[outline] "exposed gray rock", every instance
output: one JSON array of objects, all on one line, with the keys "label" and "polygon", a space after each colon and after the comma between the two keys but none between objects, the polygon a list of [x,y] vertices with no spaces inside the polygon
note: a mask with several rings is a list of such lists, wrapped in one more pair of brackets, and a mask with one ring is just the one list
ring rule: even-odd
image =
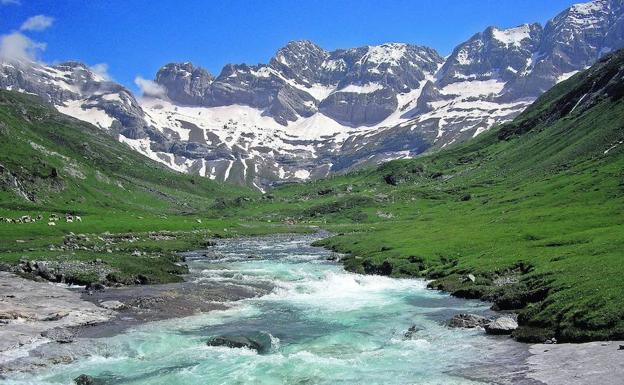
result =
[{"label": "exposed gray rock", "polygon": [[547,90],[554,85],[559,77],[565,74],[581,70],[591,65],[605,54],[618,49],[624,47],[624,3],[619,0],[596,0],[592,2],[573,5],[562,12],[546,24],[539,47],[533,54],[531,63],[525,76],[520,76],[506,86],[505,95],[507,99],[529,96],[536,96]]},{"label": "exposed gray rock", "polygon": [[91,376],[83,374],[82,374],[74,379],[74,383],[77,385],[101,385],[104,383],[103,382]]},{"label": "exposed gray rock", "polygon": [[397,109],[398,103],[395,92],[390,89],[383,89],[368,93],[342,92],[334,92],[324,100],[320,106],[320,111],[326,115],[346,125],[360,126],[361,125],[372,125],[382,121]]},{"label": "exposed gray rock", "polygon": [[511,317],[507,316],[503,316],[498,318],[495,320],[489,323],[485,326],[486,334],[501,335],[511,334],[514,330],[518,328],[518,322]]},{"label": "exposed gray rock", "polygon": [[195,67],[189,62],[183,63],[171,63],[164,66],[157,72],[155,81],[159,84],[165,87],[168,98],[183,105],[208,105],[210,102],[210,86],[214,78],[208,71],[200,67]]},{"label": "exposed gray rock", "polygon": [[123,303],[117,300],[112,300],[108,301],[105,301],[100,303],[99,305],[104,308],[106,309],[113,310],[120,310],[126,307],[127,306]]},{"label": "exposed gray rock", "polygon": [[469,328],[484,327],[491,321],[484,317],[473,314],[468,314],[463,313],[453,316],[448,322],[448,326],[455,328]]},{"label": "exposed gray rock", "polygon": [[56,342],[61,343],[70,343],[74,342],[75,334],[69,330],[65,328],[54,328],[41,333],[41,336],[52,339]]},{"label": "exposed gray rock", "polygon": [[408,328],[408,330],[404,333],[404,337],[408,339],[413,338],[413,337],[417,332],[421,330],[418,326],[414,325]]},{"label": "exposed gray rock", "polygon": [[472,80],[482,80],[499,79],[503,81],[513,80],[525,71],[533,54],[539,47],[542,35],[542,26],[534,22],[534,24],[527,24],[505,30],[501,30],[494,27],[488,27],[485,31],[477,33],[467,41],[457,46],[438,73],[438,84],[442,86],[459,81]]},{"label": "exposed gray rock", "polygon": [[[96,323],[108,320],[114,314],[109,310],[103,309],[81,299],[79,293],[62,287],[27,280],[5,272],[0,272],[0,284],[3,293],[12,293],[11,296],[3,296],[3,309],[0,318],[7,321],[0,329],[0,352],[7,353],[6,357],[10,357],[12,349],[28,349],[35,346],[43,338],[41,334],[56,328],[64,328]],[[53,337],[57,332],[51,332]],[[72,309],[69,313],[66,309]]]},{"label": "exposed gray rock", "polygon": [[271,339],[269,333],[259,332],[261,333],[256,333],[250,336],[237,335],[225,336],[217,336],[210,339],[206,342],[210,346],[223,346],[231,348],[245,348],[257,351],[259,353],[267,353],[271,348]]}]

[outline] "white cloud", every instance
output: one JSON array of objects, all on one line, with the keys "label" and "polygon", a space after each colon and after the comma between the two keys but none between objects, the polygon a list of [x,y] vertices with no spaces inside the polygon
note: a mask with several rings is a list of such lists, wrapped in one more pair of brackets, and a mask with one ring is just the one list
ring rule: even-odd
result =
[{"label": "white cloud", "polygon": [[45,43],[37,42],[18,32],[14,32],[9,34],[0,36],[0,61],[16,62],[29,61],[36,61],[38,52],[45,49],[46,45]]},{"label": "white cloud", "polygon": [[0,0],[0,5],[19,5],[22,3],[18,0]]},{"label": "white cloud", "polygon": [[145,79],[138,75],[135,79],[135,83],[140,89],[143,95],[143,96],[154,97],[164,97],[166,94],[166,89],[162,86],[151,80]]},{"label": "white cloud", "polygon": [[40,31],[44,30],[48,28],[53,24],[54,20],[53,18],[48,16],[42,15],[37,15],[29,18],[24,22],[20,28],[20,30],[25,31]]},{"label": "white cloud", "polygon": [[111,80],[111,77],[108,72],[108,65],[105,63],[99,63],[89,67],[92,72],[96,75],[102,78],[102,80],[107,81]]}]

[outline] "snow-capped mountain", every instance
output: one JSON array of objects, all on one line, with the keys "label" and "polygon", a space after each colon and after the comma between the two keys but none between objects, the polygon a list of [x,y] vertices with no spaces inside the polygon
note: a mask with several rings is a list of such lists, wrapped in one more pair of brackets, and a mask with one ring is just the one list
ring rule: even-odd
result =
[{"label": "snow-capped mountain", "polygon": [[136,98],[125,88],[103,77],[87,66],[77,63],[48,66],[38,63],[4,63],[0,69],[0,87],[42,95],[64,113],[93,123],[109,131],[132,148],[177,170],[196,174],[218,180],[249,185],[262,190],[276,183],[314,178],[390,159],[413,156],[474,137],[494,125],[512,119],[542,93],[556,83],[589,66],[604,54],[624,46],[624,6],[622,0],[597,0],[569,7],[543,26],[536,23],[506,29],[490,27],[457,46],[447,58],[442,58],[434,49],[408,44],[394,43],[328,51],[309,41],[295,41],[278,50],[267,65],[227,64],[217,76],[190,63],[171,63],[162,67],[155,76],[155,86],[160,92]]}]

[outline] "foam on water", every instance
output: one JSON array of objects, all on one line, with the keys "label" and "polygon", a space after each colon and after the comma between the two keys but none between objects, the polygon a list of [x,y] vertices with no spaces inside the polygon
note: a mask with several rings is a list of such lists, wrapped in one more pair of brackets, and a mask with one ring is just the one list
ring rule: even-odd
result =
[{"label": "foam on water", "polygon": [[[106,340],[104,348],[95,348],[90,356],[68,365],[49,368],[37,374],[17,374],[6,381],[8,385],[39,384],[70,384],[72,378],[84,373],[99,377],[112,384],[186,384],[477,384],[452,374],[488,357],[488,342],[481,332],[449,329],[440,324],[438,317],[445,312],[486,310],[486,306],[478,302],[458,302],[441,293],[428,290],[424,281],[373,276],[362,276],[346,272],[339,266],[326,261],[327,251],[310,247],[311,237],[283,238],[273,237],[220,243],[216,250],[225,258],[207,260],[200,257],[191,257],[192,278],[198,282],[210,280],[241,284],[271,282],[275,287],[270,294],[233,303],[230,309],[189,317],[146,324]],[[206,346],[208,337],[223,334],[242,334],[255,332],[269,333],[272,349],[265,355],[251,350]],[[419,329],[410,339],[404,333],[413,324]],[[249,254],[257,255],[260,259],[248,259]]]}]

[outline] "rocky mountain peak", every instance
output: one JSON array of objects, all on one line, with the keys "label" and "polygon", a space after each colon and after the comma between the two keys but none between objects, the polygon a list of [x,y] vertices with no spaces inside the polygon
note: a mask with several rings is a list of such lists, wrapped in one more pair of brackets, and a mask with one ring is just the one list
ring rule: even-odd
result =
[{"label": "rocky mountain peak", "polygon": [[624,47],[624,2],[620,0],[596,0],[574,5],[564,10],[552,19],[545,25],[538,49],[534,51],[526,70],[512,82],[506,85],[505,95],[507,99],[522,97],[534,97],[544,92],[557,82],[566,78],[592,64],[606,53]]},{"label": "rocky mountain peak", "polygon": [[317,45],[307,40],[300,40],[298,41],[292,41],[278,50],[270,62],[270,66],[282,73],[287,78],[292,79],[301,84],[308,85],[323,82],[323,77],[320,71],[323,63],[329,55],[329,53]]},{"label": "rocky mountain peak", "polygon": [[501,29],[492,26],[474,35],[470,39],[456,47],[437,75],[439,84],[443,86],[456,82],[475,80],[486,80],[495,79],[503,81],[508,81],[514,79],[526,70],[532,56],[539,46],[543,31],[541,25],[535,24],[524,24],[513,28]]},{"label": "rocky mountain peak", "polygon": [[209,88],[214,78],[208,71],[200,67],[196,67],[190,62],[182,63],[170,63],[165,65],[157,72],[155,81],[166,88],[166,93],[170,100],[183,104],[192,105],[204,105],[208,104]]}]

